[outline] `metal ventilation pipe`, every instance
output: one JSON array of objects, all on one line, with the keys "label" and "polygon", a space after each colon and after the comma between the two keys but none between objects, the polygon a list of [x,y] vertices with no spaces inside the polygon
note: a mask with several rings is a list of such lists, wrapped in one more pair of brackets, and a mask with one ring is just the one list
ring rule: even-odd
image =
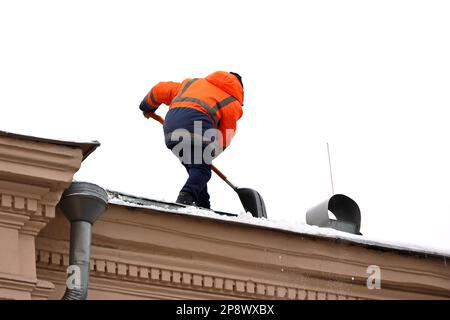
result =
[{"label": "metal ventilation pipe", "polygon": [[70,247],[69,266],[75,270],[79,270],[79,277],[78,285],[74,287],[68,285],[62,300],[86,300],[88,291],[90,254],[92,231],[92,226],[99,216],[105,211],[108,201],[108,196],[104,189],[94,184],[85,182],[73,182],[69,188],[64,192],[58,205],[71,224],[70,233]]},{"label": "metal ventilation pipe", "polygon": [[[347,196],[342,194],[335,194],[330,198],[323,202],[308,210],[306,214],[306,220],[307,224],[322,227],[331,228],[345,232],[362,235],[360,231],[361,221],[361,213],[359,207],[356,202]],[[330,219],[329,216],[328,211],[332,212],[338,220]]]}]

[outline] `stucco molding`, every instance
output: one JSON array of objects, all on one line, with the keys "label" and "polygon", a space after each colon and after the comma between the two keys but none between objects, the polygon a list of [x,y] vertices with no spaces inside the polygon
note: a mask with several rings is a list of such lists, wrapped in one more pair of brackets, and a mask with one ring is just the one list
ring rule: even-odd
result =
[{"label": "stucco molding", "polygon": [[0,265],[0,274],[4,275],[0,280],[0,298],[15,299],[44,299],[54,288],[52,284],[37,278],[35,262],[35,238],[39,233],[55,216],[55,208],[63,192],[71,183],[76,172],[80,168],[83,157],[81,148],[43,142],[10,136],[0,135],[0,252],[1,256]]},{"label": "stucco molding", "polygon": [[[92,285],[99,289],[96,297],[105,297],[108,293],[107,287],[101,289],[101,279],[114,283],[123,296],[131,295],[136,286],[141,284],[149,288],[148,298],[159,296],[208,296],[212,298],[225,297],[243,299],[419,299],[450,298],[450,270],[439,256],[424,257],[402,252],[373,249],[351,243],[318,238],[276,230],[268,230],[237,223],[233,224],[187,216],[111,205],[93,226],[91,273]],[[37,247],[39,260],[37,267],[43,278],[50,271],[59,272],[61,281],[65,278],[65,268],[68,264],[70,225],[58,210],[56,217],[38,236]],[[377,265],[381,268],[382,290],[370,290],[367,286],[367,269],[368,265]]]},{"label": "stucco molding", "polygon": [[[330,292],[308,289],[297,286],[282,285],[275,283],[254,281],[243,277],[227,277],[222,274],[191,272],[181,269],[162,268],[149,264],[131,264],[110,260],[94,258],[90,261],[91,282],[99,286],[95,278],[103,278],[120,280],[120,285],[115,285],[116,291],[124,293],[129,291],[127,283],[137,282],[142,285],[159,286],[178,288],[191,291],[197,291],[225,296],[232,296],[244,299],[266,299],[315,300],[319,299],[340,300],[348,300],[363,299],[359,297]],[[56,251],[38,250],[37,255],[38,267],[41,271],[48,270],[56,270],[63,273],[68,265],[68,255]],[[148,291],[147,296],[153,296],[156,292]],[[134,283],[130,287],[135,288]]]},{"label": "stucco molding", "polygon": [[[28,186],[24,184],[14,184],[14,189],[10,189],[8,190],[3,187],[9,182],[0,180],[0,224],[9,225],[13,228],[19,229],[22,232],[36,236],[43,227],[47,224],[50,219],[55,217],[55,207],[58,201],[57,199],[64,190],[60,190],[57,192],[50,192],[48,188],[37,188],[38,191],[47,190],[46,194],[40,195],[39,193],[35,194],[28,194],[17,188],[20,186],[27,188]],[[56,198],[53,200],[49,199]]]},{"label": "stucco molding", "polygon": [[13,181],[29,178],[36,181],[36,178],[40,178],[45,181],[52,181],[58,183],[70,183],[72,179],[73,173],[79,169],[82,159],[82,150],[80,149],[32,141],[20,140],[12,138],[0,136],[0,176],[5,174],[16,177]]},{"label": "stucco molding", "polygon": [[[270,270],[281,279],[300,274],[308,278],[331,280],[350,287],[357,285],[366,288],[367,272],[368,265],[378,265],[382,270],[384,288],[396,291],[404,290],[422,294],[436,295],[450,298],[450,269],[446,266],[444,257],[440,262],[439,257],[419,258],[412,254],[367,248],[357,245],[336,240],[322,239],[271,230],[263,230],[245,225],[222,223],[218,221],[202,221],[197,218],[157,213],[153,216],[151,210],[146,210],[147,216],[139,214],[140,210],[129,210],[112,206],[109,210],[112,214],[101,216],[96,237],[98,245],[105,244],[126,250],[133,250],[134,243],[145,241],[141,235],[165,252],[172,255],[205,256],[209,259],[219,259],[232,258],[231,263],[244,267],[254,268],[255,265]],[[104,224],[121,226],[115,229],[117,233],[114,237],[106,237],[103,241],[100,235],[109,235],[105,228],[100,227]],[[377,295],[370,291],[367,296]]]}]

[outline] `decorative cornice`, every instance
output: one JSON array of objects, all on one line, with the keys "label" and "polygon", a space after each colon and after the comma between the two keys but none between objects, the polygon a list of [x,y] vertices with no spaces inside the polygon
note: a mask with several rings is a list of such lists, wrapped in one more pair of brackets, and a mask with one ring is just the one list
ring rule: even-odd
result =
[{"label": "decorative cornice", "polygon": [[[221,259],[223,254],[217,253],[233,248],[233,253],[226,254],[242,267],[254,268],[255,264],[271,269],[279,275],[279,273],[301,274],[306,277],[333,281],[347,287],[357,285],[366,289],[367,269],[369,265],[378,265],[382,270],[384,287],[398,292],[403,290],[421,294],[450,297],[448,289],[450,277],[449,269],[443,268],[439,261],[439,257],[431,257],[425,260],[392,252],[387,252],[344,243],[332,243],[328,240],[312,239],[305,237],[294,237],[290,234],[272,231],[261,232],[245,225],[226,225],[226,229],[219,223],[200,224],[190,217],[163,215],[159,214],[149,218],[147,210],[145,215],[139,215],[134,211],[127,215],[128,209],[109,208],[108,214],[101,217],[97,223],[97,227],[105,221],[109,226],[114,225],[115,234],[101,240],[101,236],[96,236],[97,245],[106,245],[125,250],[132,250],[134,243],[149,241],[159,245],[161,249],[172,254],[199,255],[208,255],[213,259]],[[145,238],[126,234],[126,230],[138,230],[135,228],[144,229]],[[368,296],[374,296],[372,291]],[[106,235],[105,229],[102,234]]]},{"label": "decorative cornice", "polygon": [[4,137],[8,137],[17,140],[22,140],[47,144],[65,146],[67,147],[81,149],[83,156],[83,160],[87,158],[96,148],[100,146],[99,142],[95,140],[91,141],[74,141],[58,140],[27,135],[9,132],[4,131],[0,131],[0,136]]},{"label": "decorative cornice", "polygon": [[80,166],[82,159],[82,149],[34,141],[29,141],[0,135],[0,225],[10,228],[19,229],[24,234],[36,236],[43,227],[47,224],[50,219],[55,217],[55,207],[58,202],[63,191],[72,182],[73,176]]},{"label": "decorative cornice", "polygon": [[0,177],[5,180],[24,183],[33,185],[50,187],[53,189],[65,188],[71,183],[73,175],[79,168],[83,157],[81,149],[74,148],[58,145],[16,139],[9,137],[0,136]]},{"label": "decorative cornice", "polygon": [[[43,227],[47,224],[49,220],[55,216],[55,209],[56,203],[48,200],[42,200],[42,198],[35,194],[26,196],[14,194],[13,189],[6,193],[0,189],[0,225],[10,228],[21,230],[22,233],[36,236]],[[0,181],[0,188],[3,183],[3,181]]]},{"label": "decorative cornice", "polygon": [[[172,297],[208,294],[212,297],[232,297],[254,299],[376,299],[405,298],[409,299],[450,298],[447,281],[450,277],[449,270],[435,257],[424,259],[344,244],[299,237],[274,231],[263,231],[249,228],[244,225],[231,225],[218,222],[199,223],[198,219],[194,219],[166,214],[153,214],[147,210],[144,215],[136,210],[129,210],[111,206],[106,213],[98,220],[93,228],[91,274],[96,281],[103,279],[103,284],[114,285],[121,289],[124,296],[131,295],[137,284],[143,284],[154,291],[148,297],[155,297],[154,292],[162,294],[165,289],[177,291]],[[57,216],[39,237],[37,244],[39,259],[38,268],[46,274],[59,272],[64,279],[64,266],[68,265],[69,237],[69,224],[58,211]],[[383,290],[368,290],[367,285],[367,267],[374,264],[380,266]],[[98,289],[106,296],[109,288]]]},{"label": "decorative cornice", "polygon": [[[328,300],[347,300],[364,299],[360,297],[338,294],[334,292],[320,291],[288,285],[281,285],[277,283],[254,281],[237,277],[228,277],[211,273],[187,272],[185,270],[172,268],[161,268],[156,266],[144,264],[131,264],[110,260],[93,258],[90,263],[91,275],[91,281],[97,277],[119,280],[120,285],[127,286],[127,282],[138,282],[141,284],[167,286],[195,291],[209,292],[212,294],[227,295],[249,299],[273,299]],[[37,265],[39,269],[46,270],[59,270],[62,274],[68,265],[69,259],[67,255],[60,252],[44,250],[37,250]]]},{"label": "decorative cornice", "polygon": [[8,210],[9,212],[14,213],[40,217],[53,218],[55,214],[53,209],[57,203],[49,204],[44,204],[39,198],[33,197],[27,198],[10,194],[2,193],[0,191],[0,208],[4,210]]},{"label": "decorative cornice", "polygon": [[5,243],[0,246],[0,298],[23,299],[46,299],[54,287],[51,283],[37,279],[35,263],[35,237],[55,215],[55,208],[63,192],[71,183],[76,172],[80,168],[83,157],[82,146],[76,144],[66,145],[53,141],[16,135],[7,134],[0,132],[0,226],[2,230],[2,239]]},{"label": "decorative cornice", "polygon": [[58,202],[63,191],[72,182],[73,176],[80,166],[82,159],[82,149],[34,141],[29,141],[0,135],[0,225],[16,229],[20,229],[22,233],[36,236],[43,227],[47,224],[50,219],[55,217],[55,207]]}]

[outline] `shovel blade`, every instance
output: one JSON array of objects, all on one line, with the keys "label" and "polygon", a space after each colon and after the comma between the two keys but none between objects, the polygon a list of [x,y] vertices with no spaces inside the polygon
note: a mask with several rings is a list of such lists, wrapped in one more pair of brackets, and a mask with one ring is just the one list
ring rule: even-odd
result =
[{"label": "shovel blade", "polygon": [[258,192],[252,189],[248,188],[239,188],[235,191],[237,192],[243,206],[245,210],[251,213],[253,217],[262,218],[267,218],[267,214],[263,198]]}]

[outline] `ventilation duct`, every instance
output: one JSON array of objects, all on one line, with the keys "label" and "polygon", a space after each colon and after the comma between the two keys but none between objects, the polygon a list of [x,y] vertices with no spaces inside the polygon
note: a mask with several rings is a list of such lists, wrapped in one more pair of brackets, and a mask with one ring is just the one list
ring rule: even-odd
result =
[{"label": "ventilation duct", "polygon": [[[341,231],[359,235],[363,235],[360,233],[361,217],[360,210],[356,202],[350,198],[342,194],[337,194],[307,211],[306,216],[306,220],[307,224],[321,227],[332,228]],[[330,219],[329,215],[329,211],[334,214],[337,219],[338,220]]]},{"label": "ventilation duct", "polygon": [[[105,211],[108,201],[108,196],[104,189],[94,184],[85,182],[74,182],[63,194],[58,205],[61,210],[70,223],[70,241],[69,270],[73,270],[75,274],[69,274],[67,283],[68,285],[62,300],[83,300],[87,299],[89,276],[90,250],[91,248],[92,226],[99,216]],[[74,285],[69,285],[69,280],[74,280]],[[79,277],[75,279],[72,277]]]}]

